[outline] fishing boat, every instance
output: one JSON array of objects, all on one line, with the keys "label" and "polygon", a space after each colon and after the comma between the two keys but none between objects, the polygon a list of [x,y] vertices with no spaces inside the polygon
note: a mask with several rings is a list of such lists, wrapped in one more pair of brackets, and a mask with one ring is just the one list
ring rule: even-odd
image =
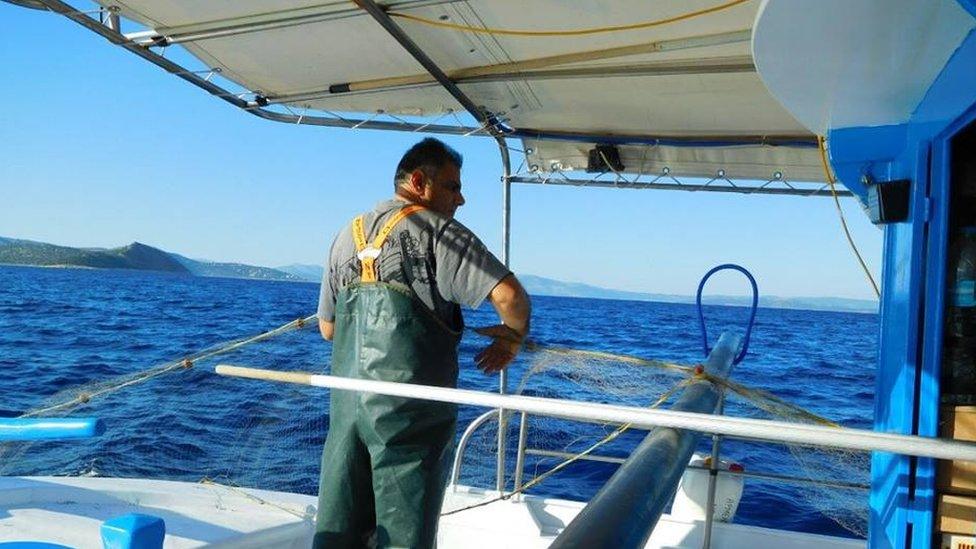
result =
[{"label": "fishing boat", "polygon": [[[880,303],[881,326],[872,431],[721,416],[723,381],[747,348],[748,333],[723,335],[709,352],[703,366],[668,411],[514,395],[504,374],[497,394],[221,366],[218,374],[460,403],[488,409],[462,435],[445,509],[474,508],[442,518],[438,537],[443,547],[932,547],[972,547],[976,518],[974,415],[964,404],[971,388],[959,356],[969,356],[970,334],[955,333],[948,319],[967,318],[975,302],[961,301],[955,244],[976,221],[969,203],[976,194],[976,71],[976,2],[969,0],[700,0],[678,1],[602,0],[571,5],[554,0],[407,0],[198,2],[189,0],[123,0],[79,6],[59,0],[5,0],[25,8],[48,10],[245,112],[275,123],[440,134],[495,140],[502,162],[504,261],[509,262],[511,185],[560,185],[714,193],[809,196],[811,200],[854,197],[885,234]],[[109,541],[158,536],[162,518],[166,547],[303,547],[309,544],[315,498],[297,494],[156,480],[88,477],[0,477],[0,540],[32,540],[75,547],[100,546],[100,529]],[[860,540],[746,526],[715,519],[715,503],[723,479],[743,474],[721,468],[720,440],[726,437],[871,452],[868,539]],[[573,501],[518,494],[501,504],[477,505],[521,486],[526,437],[510,440],[507,423],[533,414],[647,428],[647,437],[591,501]],[[458,471],[471,431],[493,421],[498,427],[494,486],[463,486]],[[714,440],[701,516],[664,512],[680,482],[690,482],[688,461],[702,433]],[[4,438],[94,437],[103,427],[96,419],[24,419],[3,424]],[[513,447],[517,462],[511,479],[506,457]],[[169,50],[188,52],[183,64]]]}]

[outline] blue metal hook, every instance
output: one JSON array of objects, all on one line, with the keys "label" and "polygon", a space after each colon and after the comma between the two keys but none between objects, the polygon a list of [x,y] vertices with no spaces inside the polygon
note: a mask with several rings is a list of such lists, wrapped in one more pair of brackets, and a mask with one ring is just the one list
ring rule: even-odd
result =
[{"label": "blue metal hook", "polygon": [[713,268],[705,274],[699,284],[697,292],[696,301],[699,323],[701,332],[703,349],[706,357],[710,354],[711,350],[708,344],[707,332],[701,302],[703,289],[707,280],[715,273],[722,270],[735,270],[740,272],[746,276],[752,286],[753,294],[751,313],[746,331],[742,349],[738,356],[734,359],[733,364],[738,364],[742,361],[748,350],[752,330],[758,306],[758,300],[759,294],[757,284],[752,274],[744,268],[735,264],[723,264]]}]

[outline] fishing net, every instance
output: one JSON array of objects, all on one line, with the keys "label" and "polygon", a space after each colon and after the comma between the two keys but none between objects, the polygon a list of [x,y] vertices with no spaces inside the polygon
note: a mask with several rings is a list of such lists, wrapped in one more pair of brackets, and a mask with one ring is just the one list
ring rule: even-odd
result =
[{"label": "fishing net", "polygon": [[11,442],[0,444],[0,475],[40,475],[103,476],[162,479],[315,494],[318,481],[318,462],[327,429],[328,396],[320,389],[298,385],[265,383],[214,375],[214,366],[223,360],[258,365],[268,369],[290,370],[307,358],[307,350],[318,337],[313,316],[249,338],[223,342],[154,367],[70,387],[45,397],[20,416],[32,418],[78,416],[102,418],[107,427],[105,434],[83,444],[59,442]]},{"label": "fishing net", "polygon": [[[506,499],[519,492],[577,500],[591,497],[647,433],[626,425],[586,423],[547,417],[509,414],[508,441],[520,441],[520,426],[526,451],[521,469],[516,462],[519,442],[512,442],[506,453],[509,470],[508,492],[495,499]],[[578,400],[641,407],[668,407],[696,372],[694,366],[606,353],[560,348],[537,348],[517,384],[516,394]],[[784,483],[805,502],[806,510],[818,511],[854,536],[867,536],[867,484],[869,477],[869,455],[861,452],[786,444],[771,449],[769,444],[728,441],[721,457],[747,463],[747,472],[753,468],[770,473],[769,478],[748,479],[746,485],[782,491]],[[726,410],[737,416],[837,427],[836,423],[790,403],[766,391],[749,388],[731,381],[712,379],[726,390]],[[461,483],[494,487],[498,421],[488,421],[472,435],[462,456]],[[711,437],[704,437],[699,452],[710,452]],[[767,463],[758,463],[748,457],[759,452]],[[739,508],[749,506],[748,489]]]},{"label": "fishing net", "polygon": [[[220,377],[211,371],[218,360],[290,371],[306,357],[298,352],[318,336],[311,316],[247,339],[224,342],[153,367],[86,383],[57,392],[30,406],[25,417],[93,416],[103,418],[110,427],[106,435],[82,445],[48,442],[0,444],[0,475],[78,475],[158,478],[311,494],[317,491],[319,459],[327,428],[328,394],[318,388]],[[508,415],[507,498],[515,491],[579,500],[594,494],[647,433],[624,425],[588,423],[545,417]],[[667,407],[696,375],[695,366],[600,352],[541,346],[530,349],[511,371],[515,394],[642,407]],[[865,484],[868,477],[868,456],[861,453],[796,446],[780,447],[780,455],[766,446],[766,461],[775,460],[777,475],[797,477],[803,484],[789,484],[807,503],[854,534],[865,536],[867,520]],[[725,381],[715,380],[725,389],[727,414],[823,425],[836,425],[770,393]],[[471,433],[460,460],[459,483],[494,489],[498,427],[496,412]],[[765,470],[749,458],[756,443],[724,442],[722,457],[747,463],[747,470]],[[485,410],[462,407],[458,426],[461,430]],[[525,445],[524,463],[518,463],[518,444]],[[763,487],[770,478],[745,483]],[[748,490],[741,505],[749,505]]]}]

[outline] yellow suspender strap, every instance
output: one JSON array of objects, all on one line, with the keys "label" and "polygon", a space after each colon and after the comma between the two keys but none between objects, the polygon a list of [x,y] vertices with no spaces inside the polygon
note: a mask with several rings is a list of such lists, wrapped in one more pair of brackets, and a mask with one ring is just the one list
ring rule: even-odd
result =
[{"label": "yellow suspender strap", "polygon": [[403,208],[391,217],[380,230],[371,245],[367,246],[364,228],[364,220],[362,215],[355,218],[352,226],[352,230],[357,252],[357,256],[362,265],[361,282],[376,282],[375,262],[387,238],[397,224],[405,218],[426,208],[419,205],[410,205]]}]

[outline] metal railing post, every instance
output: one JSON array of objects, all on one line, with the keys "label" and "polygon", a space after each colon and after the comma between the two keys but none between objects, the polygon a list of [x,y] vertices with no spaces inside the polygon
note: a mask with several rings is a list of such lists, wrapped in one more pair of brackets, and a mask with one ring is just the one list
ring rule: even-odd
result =
[{"label": "metal railing post", "polygon": [[523,472],[527,438],[528,418],[528,414],[522,411],[520,418],[519,429],[518,448],[516,464],[514,474],[514,483],[513,490],[518,491],[522,486]]},{"label": "metal railing post", "polygon": [[463,462],[463,458],[471,437],[478,428],[495,414],[493,411],[488,411],[478,417],[470,423],[463,433],[460,439],[456,450],[450,479],[451,485],[457,485],[459,480],[461,467]]},{"label": "metal railing post", "polygon": [[[510,267],[510,236],[511,184],[510,180],[511,172],[511,164],[509,151],[503,137],[496,137],[501,157],[503,170],[502,178],[503,188],[503,218],[502,262],[506,267]],[[496,490],[501,493],[505,490],[506,473],[507,425],[507,415],[505,409],[498,409],[498,436],[496,482]],[[499,394],[508,394],[508,375],[507,370],[501,370],[499,378]]]},{"label": "metal railing post", "polygon": [[[714,519],[714,508],[720,460],[720,449],[721,437],[718,435],[712,435],[712,449],[710,466],[708,467],[709,479],[706,508],[705,527],[702,545],[703,549],[710,549]],[[724,391],[720,395],[718,405],[715,413],[719,415],[723,414],[724,400]]]}]

